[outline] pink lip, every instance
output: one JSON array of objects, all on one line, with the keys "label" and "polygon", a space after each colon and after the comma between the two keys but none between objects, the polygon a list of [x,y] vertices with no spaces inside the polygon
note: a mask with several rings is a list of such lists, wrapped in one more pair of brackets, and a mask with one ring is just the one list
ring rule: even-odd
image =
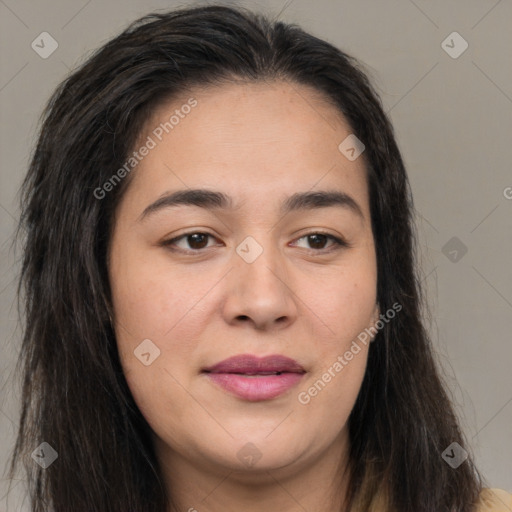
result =
[{"label": "pink lip", "polygon": [[[295,360],[279,355],[273,355],[262,358],[247,354],[229,358],[203,370],[209,379],[227,391],[243,399],[250,401],[260,401],[274,398],[284,393],[297,384],[303,377],[305,370]],[[268,375],[268,373],[278,373],[277,375]]]}]

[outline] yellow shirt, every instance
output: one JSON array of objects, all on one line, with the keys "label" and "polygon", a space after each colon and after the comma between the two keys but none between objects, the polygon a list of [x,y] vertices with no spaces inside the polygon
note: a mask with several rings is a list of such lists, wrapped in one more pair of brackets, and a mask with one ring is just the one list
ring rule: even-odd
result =
[{"label": "yellow shirt", "polygon": [[512,512],[512,494],[499,489],[485,489],[481,492],[479,507],[477,508],[477,512]]}]

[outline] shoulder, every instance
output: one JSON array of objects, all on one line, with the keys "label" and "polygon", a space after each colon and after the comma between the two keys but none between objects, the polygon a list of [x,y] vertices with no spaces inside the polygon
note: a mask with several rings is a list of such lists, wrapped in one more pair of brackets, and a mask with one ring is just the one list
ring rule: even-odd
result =
[{"label": "shoulder", "polygon": [[512,511],[512,494],[500,489],[489,489],[487,488],[482,490],[478,504],[475,512],[508,512]]}]

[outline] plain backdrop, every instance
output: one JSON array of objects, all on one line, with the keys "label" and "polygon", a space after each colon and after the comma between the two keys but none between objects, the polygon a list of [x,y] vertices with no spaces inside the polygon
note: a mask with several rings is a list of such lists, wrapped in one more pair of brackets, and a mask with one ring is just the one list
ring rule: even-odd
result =
[{"label": "plain backdrop", "polygon": [[[465,431],[478,464],[491,485],[512,492],[512,137],[512,2],[508,0],[381,0],[264,0],[234,2],[293,22],[360,59],[367,67],[394,125],[413,191],[418,229],[422,278],[427,290],[433,319],[428,326],[440,357]],[[52,91],[82,59],[138,17],[149,12],[198,3],[149,0],[44,0],[0,0],[0,31],[1,45],[0,106],[1,110],[0,235],[1,262],[0,275],[1,334],[0,361],[0,464],[2,472],[12,449],[19,410],[19,394],[12,379],[20,338],[15,296],[20,254],[12,249],[12,238],[19,213],[18,192],[36,136],[39,116]],[[23,503],[23,481],[16,481],[7,509],[5,480],[0,487],[0,510],[20,511],[29,509]],[[49,33],[59,47],[44,59],[32,48],[32,41],[40,41],[42,31]]]}]

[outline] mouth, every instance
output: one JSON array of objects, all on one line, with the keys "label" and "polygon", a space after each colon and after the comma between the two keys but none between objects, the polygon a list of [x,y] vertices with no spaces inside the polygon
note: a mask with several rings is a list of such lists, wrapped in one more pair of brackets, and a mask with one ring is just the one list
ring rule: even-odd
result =
[{"label": "mouth", "polygon": [[224,373],[250,375],[254,376],[261,375],[273,375],[285,373],[305,373],[304,368],[296,361],[288,357],[280,355],[272,355],[261,358],[257,356],[249,354],[244,354],[231,357],[220,362],[210,367],[204,368],[202,372],[213,373]]},{"label": "mouth", "polygon": [[268,400],[278,397],[296,386],[306,372],[302,366],[291,358],[279,355],[268,356],[263,358],[251,355],[241,355],[229,358],[217,364],[202,370],[212,383],[229,393],[247,401],[257,401]]}]

